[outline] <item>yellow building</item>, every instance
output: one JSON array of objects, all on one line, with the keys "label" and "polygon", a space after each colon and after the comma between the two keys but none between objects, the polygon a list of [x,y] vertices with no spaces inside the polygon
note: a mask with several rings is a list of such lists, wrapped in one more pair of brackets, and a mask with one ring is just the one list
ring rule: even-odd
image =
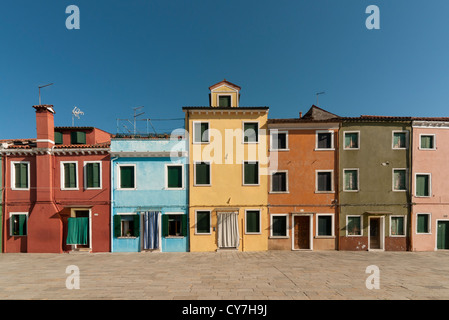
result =
[{"label": "yellow building", "polygon": [[182,107],[185,113],[186,129],[189,134],[189,210],[190,232],[190,251],[205,251],[226,250],[254,251],[267,250],[269,230],[267,215],[268,150],[266,134],[267,126],[268,107],[239,107],[240,87],[225,80],[210,87],[210,105],[206,107]]}]

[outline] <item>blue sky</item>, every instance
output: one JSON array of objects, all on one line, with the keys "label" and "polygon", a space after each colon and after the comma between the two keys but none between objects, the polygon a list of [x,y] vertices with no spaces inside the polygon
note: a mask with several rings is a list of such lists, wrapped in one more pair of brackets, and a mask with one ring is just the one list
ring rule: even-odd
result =
[{"label": "blue sky", "polygon": [[[69,0],[2,0],[0,12],[0,106],[2,111],[0,131],[0,139],[36,137],[33,105],[38,104],[38,86],[54,82],[54,86],[42,89],[42,103],[53,104],[56,111],[55,126],[70,126],[72,121],[71,111],[76,105],[85,113],[74,125],[97,127],[112,133],[117,131],[117,118],[132,118],[133,108],[144,105],[142,118],[163,119],[183,118],[182,106],[208,106],[208,86],[225,79],[242,87],[240,106],[270,106],[269,118],[297,118],[299,111],[306,112],[316,101],[316,92],[326,91],[320,98],[319,106],[342,116],[358,116],[362,114],[428,116],[449,116],[449,0],[313,0],[229,0],[223,1],[207,0]],[[73,4],[80,8],[80,30],[67,30],[65,8]],[[365,8],[376,4],[380,10],[380,30],[367,30]],[[158,132],[183,125],[182,121],[152,121]]]}]

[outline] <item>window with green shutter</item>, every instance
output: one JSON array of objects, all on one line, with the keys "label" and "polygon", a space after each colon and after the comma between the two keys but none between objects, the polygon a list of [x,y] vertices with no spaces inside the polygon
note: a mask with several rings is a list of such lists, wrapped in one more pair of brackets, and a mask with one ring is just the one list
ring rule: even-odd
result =
[{"label": "window with green shutter", "polygon": [[55,131],[54,134],[55,143],[56,145],[60,145],[63,144],[63,136],[62,132],[59,132]]},{"label": "window with green shutter", "polygon": [[72,131],[71,134],[71,144],[86,144],[86,133],[81,131]]},{"label": "window with green shutter", "polygon": [[430,215],[428,214],[417,214],[417,233],[430,233],[429,227]]},{"label": "window with green shutter", "polygon": [[247,143],[249,142],[252,143],[258,142],[258,123],[256,122],[245,122],[243,126],[244,128],[244,142]]},{"label": "window with green shutter", "polygon": [[324,215],[320,215],[322,216],[317,216],[318,224],[318,236],[332,236],[332,216]]},{"label": "window with green shutter", "polygon": [[163,214],[162,217],[162,233],[164,237],[180,237],[187,236],[187,218],[185,214]]},{"label": "window with green shutter", "polygon": [[167,168],[167,188],[173,188],[178,189],[183,187],[183,174],[182,176],[183,169],[182,165],[168,165]]},{"label": "window with green shutter", "polygon": [[403,217],[391,217],[390,224],[391,222],[390,228],[392,237],[393,236],[401,236],[405,235],[405,228],[404,224],[405,218]]},{"label": "window with green shutter", "polygon": [[421,197],[426,197],[430,196],[430,175],[428,174],[417,174],[416,177],[416,196]]},{"label": "window with green shutter", "polygon": [[101,163],[97,162],[93,163],[87,163],[85,172],[86,176],[85,178],[86,180],[86,188],[100,188],[101,186],[100,181],[101,183],[100,167]]},{"label": "window with green shutter", "polygon": [[63,184],[65,189],[72,189],[77,188],[77,163],[65,163],[63,164],[64,176],[64,184]]},{"label": "window with green shutter", "polygon": [[123,189],[134,189],[135,187],[135,166],[130,166],[122,165],[119,167],[120,175],[120,188]]},{"label": "window with green shutter", "polygon": [[246,211],[246,233],[260,233],[260,211],[258,210],[250,210]]},{"label": "window with green shutter", "polygon": [[245,161],[244,164],[243,174],[244,176],[244,185],[258,185],[259,183],[259,164],[256,160],[256,162],[249,161]]},{"label": "window with green shutter", "polygon": [[209,123],[207,122],[194,122],[194,134],[193,141],[196,143],[205,143],[209,142]]},{"label": "window with green shutter", "polygon": [[359,216],[348,216],[347,219],[348,222],[347,227],[347,232],[348,236],[360,236],[361,234],[361,217]]},{"label": "window with green shutter", "polygon": [[345,132],[344,135],[344,149],[358,149],[359,147],[359,133],[357,132]]},{"label": "window with green shutter", "polygon": [[223,95],[219,96],[219,107],[231,107],[231,96],[229,95]]},{"label": "window with green shutter", "polygon": [[210,224],[210,211],[197,211],[196,214],[196,233],[199,234],[209,234],[211,225]]},{"label": "window with green shutter", "polygon": [[204,162],[197,162],[199,163],[195,163],[195,185],[210,185],[210,163]]},{"label": "window with green shutter", "polygon": [[28,171],[29,163],[27,162],[22,162],[18,163],[14,163],[14,188],[17,189],[28,189],[29,187],[29,182]]},{"label": "window with green shutter", "polygon": [[272,215],[271,235],[275,237],[283,237],[287,236],[287,216],[285,215]]},{"label": "window with green shutter", "polygon": [[358,191],[358,170],[346,169],[348,170],[344,170],[344,191]]},{"label": "window with green shutter", "polygon": [[27,214],[12,214],[10,218],[10,235],[13,236],[26,236],[27,234]]},{"label": "window with green shutter", "polygon": [[435,136],[433,135],[420,135],[420,149],[435,149],[435,145],[434,140]]}]

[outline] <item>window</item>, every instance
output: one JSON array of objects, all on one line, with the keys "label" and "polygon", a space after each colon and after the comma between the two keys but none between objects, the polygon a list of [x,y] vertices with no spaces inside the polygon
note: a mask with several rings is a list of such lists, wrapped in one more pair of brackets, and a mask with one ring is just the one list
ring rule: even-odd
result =
[{"label": "window", "polygon": [[358,176],[359,170],[357,169],[344,169],[344,191],[358,191],[359,189],[359,181]]},{"label": "window", "polygon": [[406,169],[393,169],[393,191],[406,191],[407,189],[407,185],[406,181],[407,181]]},{"label": "window", "polygon": [[182,189],[183,187],[183,165],[166,165],[166,188],[169,189]]},{"label": "window", "polygon": [[417,214],[417,233],[426,233],[426,234],[431,232],[430,229],[430,214]]},{"label": "window", "polygon": [[195,165],[195,185],[211,185],[211,167],[209,162],[197,162],[193,165]]},{"label": "window", "polygon": [[333,216],[331,215],[317,215],[317,236],[333,236]]},{"label": "window", "polygon": [[431,187],[430,180],[431,182],[431,175],[429,174],[416,174],[415,179],[416,183],[416,187],[415,194],[418,197],[430,197]]},{"label": "window", "polygon": [[258,161],[244,161],[243,168],[243,185],[258,185],[259,183],[259,165]]},{"label": "window", "polygon": [[193,142],[196,143],[208,143],[209,141],[209,123],[207,122],[195,122],[193,123],[194,131]]},{"label": "window", "polygon": [[284,172],[276,172],[272,173],[271,178],[271,192],[287,192],[288,190],[287,177],[287,171],[282,171]]},{"label": "window", "polygon": [[403,216],[391,216],[390,219],[390,236],[405,236],[405,217]]},{"label": "window", "polygon": [[347,216],[347,235],[350,236],[361,236],[362,234],[362,221],[361,216]]},{"label": "window", "polygon": [[231,107],[231,96],[229,95],[219,95],[218,97],[219,103],[219,107]]},{"label": "window", "polygon": [[260,215],[260,211],[258,210],[246,210],[245,212],[246,224],[245,222],[246,228],[246,234],[260,234],[261,232],[261,227],[260,223],[261,223]]},{"label": "window", "polygon": [[84,165],[85,173],[84,171],[85,179],[85,188],[88,189],[100,189],[101,187],[101,162],[85,162],[85,167]]},{"label": "window", "polygon": [[136,172],[135,174],[136,166],[134,165],[119,165],[119,177],[118,181],[119,185],[119,189],[135,189],[136,187]]},{"label": "window", "polygon": [[63,134],[60,132],[54,132],[54,136],[55,142],[56,145],[60,145],[63,144]]},{"label": "window", "polygon": [[62,190],[77,190],[78,188],[78,169],[77,162],[61,162],[62,173],[61,176],[61,182]]},{"label": "window", "polygon": [[257,143],[258,141],[258,126],[259,126],[258,122],[244,122],[243,126],[244,134],[244,143]]},{"label": "window", "polygon": [[30,163],[28,162],[11,162],[12,166],[11,183],[13,191],[14,190],[18,190],[22,189],[25,190],[29,190],[30,176]]},{"label": "window", "polygon": [[210,234],[211,232],[210,228],[211,226],[211,220],[210,211],[196,211],[196,224],[195,233],[198,234]]},{"label": "window", "polygon": [[271,137],[271,150],[287,150],[288,148],[288,133],[286,132],[282,132],[275,130],[274,130],[270,133]]},{"label": "window", "polygon": [[86,144],[86,134],[85,132],[77,131],[72,131],[71,134],[71,144]]},{"label": "window", "polygon": [[319,192],[333,192],[332,171],[317,171],[316,174],[316,191]]},{"label": "window", "polygon": [[435,135],[420,135],[420,144],[419,148],[422,150],[434,150],[436,149],[435,142]]},{"label": "window", "polygon": [[284,214],[274,214],[272,215],[271,216],[271,236],[274,237],[288,237],[288,215]]},{"label": "window", "polygon": [[393,131],[393,149],[406,149],[407,147],[407,136],[408,136],[406,131]]},{"label": "window", "polygon": [[11,212],[10,215],[10,235],[13,236],[26,236],[27,234],[27,223],[28,213],[24,212]]},{"label": "window", "polygon": [[344,149],[358,149],[360,148],[359,143],[359,137],[360,133],[358,132],[351,132],[347,131],[349,132],[344,132]]},{"label": "window", "polygon": [[316,150],[324,150],[333,149],[333,132],[325,131],[317,131],[316,138]]},{"label": "window", "polygon": [[169,213],[162,215],[162,235],[165,237],[183,237],[187,236],[187,216],[182,213]]},{"label": "window", "polygon": [[119,237],[139,237],[140,233],[140,215],[134,213],[132,214],[118,214],[113,216],[114,230],[114,237],[118,238]]}]

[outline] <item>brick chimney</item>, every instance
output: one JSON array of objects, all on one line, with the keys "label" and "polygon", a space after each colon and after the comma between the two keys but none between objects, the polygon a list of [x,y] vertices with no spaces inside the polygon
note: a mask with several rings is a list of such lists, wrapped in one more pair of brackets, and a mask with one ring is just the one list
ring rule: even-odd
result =
[{"label": "brick chimney", "polygon": [[32,107],[36,109],[36,119],[37,141],[37,148],[50,148],[54,146],[54,116],[55,112],[53,109],[53,105],[37,105]]}]

